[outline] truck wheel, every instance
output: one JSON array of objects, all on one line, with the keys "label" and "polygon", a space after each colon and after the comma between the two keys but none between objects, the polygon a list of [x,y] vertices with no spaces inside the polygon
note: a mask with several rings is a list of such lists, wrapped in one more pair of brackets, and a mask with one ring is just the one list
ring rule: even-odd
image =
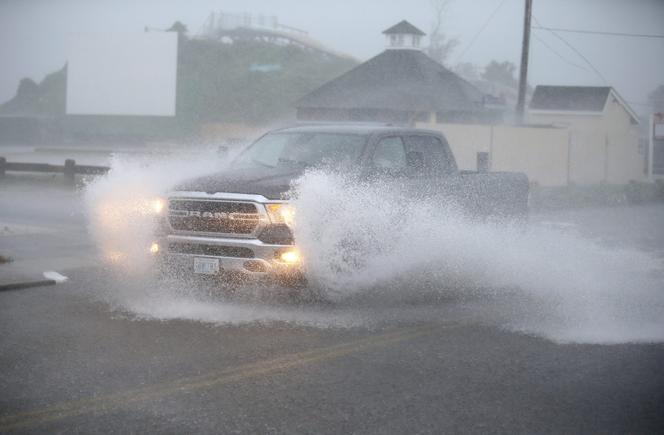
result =
[{"label": "truck wheel", "polygon": [[291,290],[297,291],[303,289],[307,287],[307,281],[302,272],[293,273],[277,276],[277,282],[278,284]]},{"label": "truck wheel", "polygon": [[309,284],[306,278],[302,273],[297,273],[299,274],[285,277],[281,277],[278,281],[280,285],[286,288],[286,293],[289,300],[299,303],[312,303],[329,302],[325,294],[325,292],[318,288]]}]

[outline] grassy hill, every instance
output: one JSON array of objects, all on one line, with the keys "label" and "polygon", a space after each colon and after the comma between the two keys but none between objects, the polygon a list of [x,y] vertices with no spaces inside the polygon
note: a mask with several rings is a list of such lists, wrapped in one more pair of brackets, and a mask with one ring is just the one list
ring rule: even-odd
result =
[{"label": "grassy hill", "polygon": [[0,106],[0,114],[29,115],[57,116],[65,114],[66,66],[63,68],[46,76],[39,84],[29,78],[23,78],[19,83],[15,97]]},{"label": "grassy hill", "polygon": [[[180,45],[177,98],[178,117],[193,121],[212,121],[245,122],[258,124],[267,122],[289,114],[293,109],[295,101],[310,91],[355,66],[353,61],[310,51],[294,46],[280,46],[264,42],[240,41],[233,44],[222,44],[218,42],[182,39]],[[260,66],[267,66],[271,71],[261,71]]]},{"label": "grassy hill", "polygon": [[[67,117],[67,124],[82,125],[91,133],[98,129],[107,130],[110,124],[112,130],[125,133],[135,131],[151,135],[166,136],[191,134],[204,122],[239,122],[256,125],[260,125],[291,116],[294,112],[294,103],[306,93],[355,66],[355,61],[317,52],[290,45],[283,46],[261,41],[245,40],[227,44],[213,41],[189,39],[180,35],[178,58],[178,68],[176,118],[168,120],[153,120],[149,117]],[[65,111],[66,67],[49,75],[39,85],[28,78],[22,80],[13,99],[0,106],[0,114],[12,114],[50,116],[63,116]]]}]

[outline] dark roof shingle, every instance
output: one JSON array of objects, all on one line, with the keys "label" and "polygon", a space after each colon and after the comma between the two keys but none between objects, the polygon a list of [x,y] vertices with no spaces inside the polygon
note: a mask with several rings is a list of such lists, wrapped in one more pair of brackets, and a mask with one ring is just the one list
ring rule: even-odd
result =
[{"label": "dark roof shingle", "polygon": [[535,110],[572,111],[582,111],[599,112],[603,111],[608,97],[611,91],[610,87],[567,86],[548,86],[538,85],[535,90],[529,106],[530,109]]},{"label": "dark roof shingle", "polygon": [[404,20],[382,32],[384,34],[414,34],[422,36],[427,35],[422,31],[407,21]]},{"label": "dark roof shingle", "polygon": [[385,109],[401,111],[474,111],[481,108],[483,95],[478,89],[418,50],[387,50],[343,75],[325,84],[306,95],[297,104],[297,108],[366,109]]}]

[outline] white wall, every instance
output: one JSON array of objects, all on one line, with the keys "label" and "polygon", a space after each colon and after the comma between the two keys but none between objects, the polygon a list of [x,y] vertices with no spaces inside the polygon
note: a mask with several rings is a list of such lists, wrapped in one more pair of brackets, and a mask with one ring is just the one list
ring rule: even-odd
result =
[{"label": "white wall", "polygon": [[496,171],[523,172],[533,181],[545,186],[562,186],[567,184],[569,175],[568,173],[569,131],[563,128],[543,128],[479,125],[475,124],[452,124],[418,123],[417,127],[441,131],[445,136],[454,154],[460,169],[477,170],[477,152],[488,152],[490,156],[490,170]]},{"label": "white wall", "polygon": [[632,180],[641,181],[645,179],[645,155],[639,151],[638,128],[632,124],[630,115],[616,100],[610,99],[603,112],[595,114],[577,114],[529,112],[529,122],[566,126],[571,134],[570,161],[570,181],[582,185],[605,183],[614,184],[625,184]]},{"label": "white wall", "polygon": [[562,186],[567,185],[569,176],[568,164],[569,160],[569,130],[558,128],[544,128],[498,126],[494,128],[491,158],[491,171],[524,172],[530,180],[546,186]]},{"label": "white wall", "polygon": [[177,34],[173,32],[142,32],[138,33],[108,34],[78,34],[70,36],[67,72],[66,113],[74,115],[130,115],[175,116],[177,53]]}]

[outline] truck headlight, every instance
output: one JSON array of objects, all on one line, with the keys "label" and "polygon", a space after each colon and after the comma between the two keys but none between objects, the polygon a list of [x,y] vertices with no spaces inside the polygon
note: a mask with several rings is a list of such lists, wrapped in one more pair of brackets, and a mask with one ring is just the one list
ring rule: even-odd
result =
[{"label": "truck headlight", "polygon": [[158,215],[162,213],[165,207],[165,200],[162,198],[154,198],[150,203],[150,205],[151,211]]},{"label": "truck headlight", "polygon": [[290,205],[286,203],[273,203],[271,204],[266,204],[265,206],[269,217],[271,222],[275,224],[284,224],[290,227],[294,225],[295,212],[294,208]]}]

